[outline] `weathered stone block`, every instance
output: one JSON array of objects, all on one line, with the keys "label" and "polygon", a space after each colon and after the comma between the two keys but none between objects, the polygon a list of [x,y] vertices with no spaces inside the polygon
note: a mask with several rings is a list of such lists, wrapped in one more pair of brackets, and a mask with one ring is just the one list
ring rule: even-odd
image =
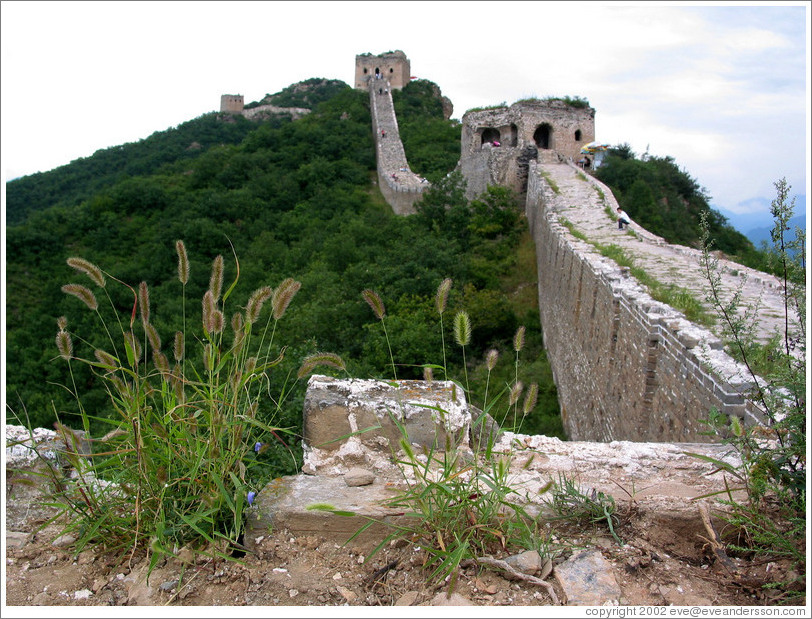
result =
[{"label": "weathered stone block", "polygon": [[305,398],[303,415],[306,464],[312,464],[316,469],[324,458],[340,458],[342,462],[356,464],[372,464],[367,454],[374,452],[389,456],[398,450],[401,439],[405,438],[411,445],[442,450],[449,446],[468,448],[471,419],[463,389],[452,381],[389,381],[350,379],[343,380],[319,375],[310,378]]}]

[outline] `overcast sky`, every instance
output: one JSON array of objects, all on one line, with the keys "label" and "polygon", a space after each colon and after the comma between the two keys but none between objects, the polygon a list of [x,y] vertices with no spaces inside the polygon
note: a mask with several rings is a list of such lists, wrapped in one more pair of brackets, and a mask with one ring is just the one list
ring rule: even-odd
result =
[{"label": "overcast sky", "polygon": [[794,194],[807,195],[810,139],[809,2],[736,5],[732,3],[700,4],[564,2],[39,2],[2,1],[2,166],[6,179],[52,169],[106,147],[133,142],[219,108],[220,94],[243,94],[247,104],[312,76],[339,79],[353,85],[355,55],[402,49],[411,62],[412,75],[434,81],[453,102],[455,119],[468,109],[535,96],[581,96],[596,109],[596,138],[611,144],[629,143],[636,154],[669,155],[708,191],[715,207],[741,213],[770,207],[776,180],[786,176]]}]

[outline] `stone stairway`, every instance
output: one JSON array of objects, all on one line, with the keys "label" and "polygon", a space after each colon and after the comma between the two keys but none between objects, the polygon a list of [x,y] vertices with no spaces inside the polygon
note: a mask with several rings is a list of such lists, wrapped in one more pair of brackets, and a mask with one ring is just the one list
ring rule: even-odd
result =
[{"label": "stone stairway", "polygon": [[[709,287],[700,263],[701,252],[696,249],[667,243],[661,238],[646,230],[634,222],[623,231],[619,230],[615,219],[608,214],[607,209],[614,215],[618,205],[610,189],[571,163],[541,163],[542,174],[558,188],[554,200],[554,210],[589,241],[603,246],[616,245],[634,260],[635,265],[660,282],[687,290],[713,314],[712,310],[705,297]],[[722,286],[728,299],[741,287],[741,312],[757,309],[759,341],[765,341],[777,331],[781,332],[784,327],[784,306],[782,298],[782,284],[776,277],[748,268],[728,260],[719,259]],[[720,324],[710,328],[719,337]]]},{"label": "stone stairway", "polygon": [[382,193],[397,214],[407,214],[413,212],[412,206],[429,184],[424,178],[411,171],[405,153],[399,134],[399,130],[393,103],[390,84],[386,79],[373,79],[369,81],[370,106],[375,136],[378,177]]}]

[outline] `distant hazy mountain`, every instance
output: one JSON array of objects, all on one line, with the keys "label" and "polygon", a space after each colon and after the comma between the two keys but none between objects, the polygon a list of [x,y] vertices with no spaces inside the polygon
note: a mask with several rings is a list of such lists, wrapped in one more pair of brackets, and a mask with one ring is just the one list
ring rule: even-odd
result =
[{"label": "distant hazy mountain", "polygon": [[[758,211],[742,214],[738,214],[719,207],[713,207],[727,218],[730,224],[749,238],[758,249],[763,241],[770,242],[770,232],[774,225],[773,219],[770,213],[770,200],[760,199],[756,201],[762,204]],[[795,215],[790,221],[790,228],[800,227],[806,230],[806,195],[798,195],[795,201]]]}]

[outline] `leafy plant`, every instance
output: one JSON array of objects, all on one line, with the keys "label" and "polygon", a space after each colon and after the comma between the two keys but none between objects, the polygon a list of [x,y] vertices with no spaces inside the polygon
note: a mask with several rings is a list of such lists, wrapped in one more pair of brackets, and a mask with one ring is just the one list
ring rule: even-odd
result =
[{"label": "leafy plant", "polygon": [[555,514],[557,519],[578,522],[586,522],[594,524],[605,524],[614,538],[619,544],[623,544],[622,540],[616,535],[615,528],[619,523],[615,502],[613,497],[595,489],[591,489],[588,494],[583,493],[574,479],[559,474],[559,481],[555,483],[550,491],[552,497],[546,502]]},{"label": "leafy plant", "polygon": [[[182,288],[184,329],[170,336],[171,348],[166,352],[151,308],[149,288],[144,281],[136,289],[82,258],[69,258],[68,264],[91,280],[109,299],[115,320],[104,319],[94,292],[82,284],[65,284],[63,292],[78,299],[96,315],[104,344],[90,342],[95,339],[69,331],[67,317],[59,318],[56,348],[71,370],[75,365],[87,365],[104,385],[118,416],[112,419],[95,417],[83,403],[83,392],[74,379],[67,387],[74,398],[87,438],[91,431],[91,419],[110,428],[104,436],[91,439],[94,447],[92,457],[80,460],[77,449],[70,449],[72,431],[58,422],[57,429],[66,437],[67,455],[80,477],[73,482],[57,479],[54,504],[71,517],[65,528],[76,534],[76,552],[89,545],[134,553],[144,547],[150,554],[150,571],[165,555],[173,555],[185,544],[210,546],[206,552],[226,558],[241,545],[245,511],[266,479],[256,473],[266,452],[281,447],[293,455],[284,436],[291,433],[260,414],[260,401],[271,397],[277,414],[289,392],[285,389],[274,397],[268,391],[269,377],[285,356],[285,349],[274,342],[277,326],[301,285],[288,277],[275,288],[264,286],[254,291],[242,308],[231,301],[241,270],[235,257],[235,277],[227,289],[223,256],[215,256],[196,329],[186,320],[186,290],[190,280],[190,262],[183,241],[177,241],[178,279]],[[108,290],[111,281],[130,291],[132,301],[123,313],[117,312]],[[322,355],[305,361],[309,369],[322,362],[344,368],[339,357]],[[234,310],[227,323],[226,311]]]},{"label": "leafy plant", "polygon": [[[730,546],[736,550],[757,553],[769,558],[782,557],[790,559],[800,575],[796,582],[774,584],[769,586],[786,586],[788,599],[800,594],[806,564],[805,547],[806,500],[806,411],[805,266],[802,251],[793,251],[796,241],[802,248],[806,238],[799,232],[794,243],[786,242],[787,223],[794,209],[794,202],[788,199],[790,186],[782,179],[775,183],[777,195],[770,208],[774,218],[772,258],[778,266],[784,294],[784,328],[766,346],[754,346],[755,330],[759,327],[753,311],[740,311],[741,287],[730,297],[724,296],[717,259],[711,253],[712,242],[707,222],[703,219],[702,266],[709,285],[708,296],[725,328],[731,352],[742,364],[753,386],[747,395],[762,417],[762,425],[745,426],[737,417],[728,418],[714,410],[710,411],[708,426],[738,457],[738,464],[712,461],[738,484],[720,499],[730,510],[720,515],[741,533],[740,541]],[[732,492],[736,488],[746,491],[746,501],[738,500]],[[753,353],[760,350],[759,375]]]}]

